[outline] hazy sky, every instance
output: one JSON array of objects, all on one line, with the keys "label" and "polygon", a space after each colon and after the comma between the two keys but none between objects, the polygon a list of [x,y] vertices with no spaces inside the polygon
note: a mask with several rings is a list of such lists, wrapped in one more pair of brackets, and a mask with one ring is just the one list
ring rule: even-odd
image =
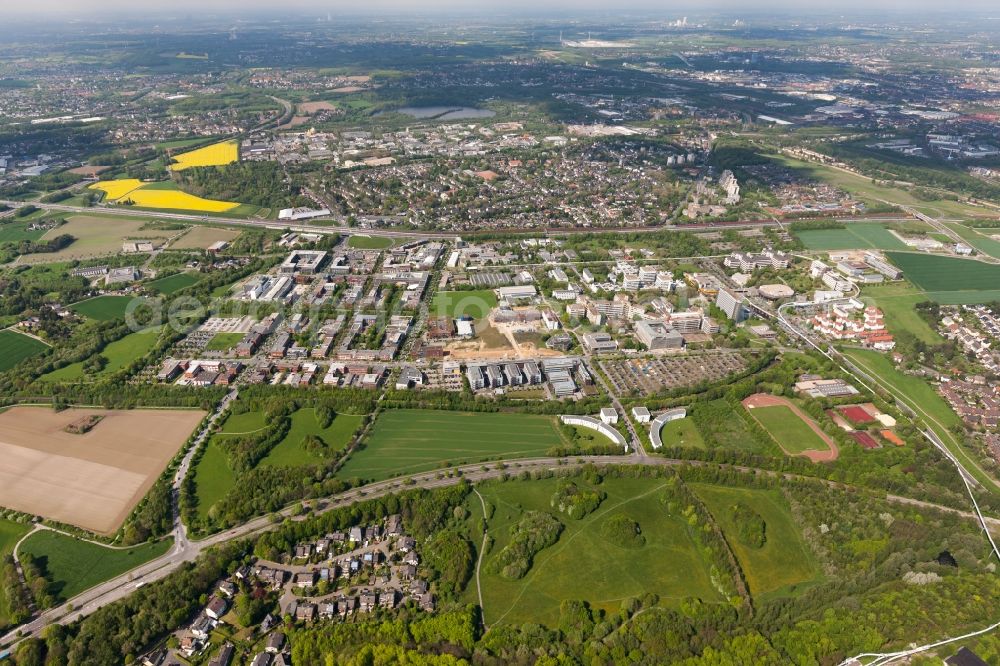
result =
[{"label": "hazy sky", "polygon": [[946,3],[936,0],[758,0],[751,2],[732,0],[688,0],[679,2],[670,0],[511,0],[368,0],[361,2],[355,0],[152,0],[29,0],[23,3],[16,0],[0,0],[0,14],[39,14],[55,12],[72,15],[88,15],[96,19],[100,12],[109,10],[132,13],[143,11],[162,13],[189,12],[231,12],[301,10],[353,14],[383,11],[402,11],[408,14],[439,11],[512,13],[520,10],[535,13],[554,11],[606,10],[610,12],[647,11],[668,15],[683,11],[704,13],[719,10],[747,13],[774,11],[797,13],[821,13],[933,10],[952,12],[959,10],[981,11],[1000,10],[997,0],[962,0]]}]

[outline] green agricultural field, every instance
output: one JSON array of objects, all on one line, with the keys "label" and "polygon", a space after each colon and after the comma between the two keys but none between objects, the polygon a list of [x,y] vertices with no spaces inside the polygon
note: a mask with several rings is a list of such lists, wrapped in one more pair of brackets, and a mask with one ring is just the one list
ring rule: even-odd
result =
[{"label": "green agricultural field", "polygon": [[164,278],[158,279],[147,284],[147,287],[165,295],[169,295],[193,285],[200,281],[200,277],[196,274],[186,272],[182,272]]},{"label": "green agricultural field", "polygon": [[475,462],[488,459],[544,456],[550,448],[563,444],[554,417],[511,413],[476,413],[424,410],[388,410],[380,414],[360,449],[351,455],[340,472],[341,478],[360,478],[377,480],[439,468],[454,464]]},{"label": "green agricultural field", "polygon": [[878,223],[846,223],[846,229],[825,229],[798,231],[794,232],[808,249],[819,251],[830,251],[854,249],[906,250],[907,246],[903,243],[887,229],[886,225]]},{"label": "green agricultural field", "polygon": [[71,310],[83,316],[99,321],[110,321],[124,317],[130,303],[135,299],[129,296],[105,295],[81,301],[70,306]]},{"label": "green agricultural field", "polygon": [[[739,562],[753,598],[758,600],[789,596],[820,580],[822,576],[819,564],[804,542],[784,499],[778,490],[763,490],[692,484],[692,489],[707,507],[724,533]],[[754,548],[740,541],[732,509],[738,503],[746,504],[764,519],[766,540],[762,548]]]},{"label": "green agricultural field", "polygon": [[[28,533],[30,526],[21,524],[6,520],[0,519],[0,560],[4,559],[12,552],[15,545],[24,535]],[[5,589],[0,586],[0,629],[9,625],[10,621],[9,616],[10,610]]]},{"label": "green agricultural field", "polygon": [[886,256],[903,271],[905,277],[935,300],[954,294],[955,298],[968,297],[978,300],[961,302],[985,302],[983,292],[995,292],[1000,289],[1000,265],[988,264],[974,260],[913,253],[889,252]]},{"label": "green agricultural field", "polygon": [[244,335],[240,333],[221,332],[214,335],[205,347],[205,351],[227,351],[231,349],[243,339]]},{"label": "green agricultural field", "polygon": [[890,332],[897,334],[901,331],[907,331],[926,344],[939,344],[944,340],[925,320],[918,315],[915,309],[916,304],[930,299],[926,294],[906,283],[897,282],[863,287],[862,295],[865,300],[871,299],[884,312],[886,324]]},{"label": "green agricultural field", "polygon": [[39,380],[47,382],[67,382],[85,379],[89,380],[104,377],[123,369],[142,357],[151,350],[158,340],[160,328],[156,327],[135,332],[107,345],[99,354],[108,360],[103,370],[85,378],[84,363],[80,362],[69,365],[42,376]]},{"label": "green agricultural field", "polygon": [[[486,556],[480,574],[486,624],[518,626],[529,622],[558,627],[560,603],[565,599],[584,599],[595,608],[610,613],[616,613],[624,599],[655,592],[661,605],[676,608],[684,598],[696,597],[710,603],[724,601],[712,584],[708,568],[688,534],[687,524],[678,516],[670,516],[660,500],[660,491],[665,485],[665,479],[622,479],[608,478],[598,487],[608,495],[598,509],[580,520],[570,519],[552,508],[550,501],[558,480],[520,481],[485,485],[479,489],[486,502],[496,508],[488,523],[489,536],[496,541]],[[528,510],[548,512],[557,517],[565,527],[558,541],[536,554],[532,567],[522,579],[512,580],[489,571],[489,561],[509,542],[511,526]],[[607,519],[621,514],[639,523],[645,544],[636,549],[624,549],[601,534],[601,527]],[[474,522],[482,515],[478,498],[472,495],[468,505]],[[466,592],[468,602],[477,600],[474,577]]]},{"label": "green agricultural field", "polygon": [[897,369],[891,358],[874,351],[849,348],[841,352],[863,371],[871,379],[915,411],[920,419],[938,436],[948,449],[977,480],[994,493],[1000,494],[1000,483],[981,468],[973,459],[953,433],[953,429],[962,427],[961,419],[927,382],[920,378],[904,374]]},{"label": "green agricultural field", "polygon": [[39,560],[46,575],[52,582],[52,590],[59,599],[69,599],[92,587],[126,572],[167,552],[172,545],[172,540],[163,540],[126,549],[113,549],[51,531],[43,531],[32,535],[22,543],[19,552],[30,554]]},{"label": "green agricultural field", "polygon": [[430,305],[430,316],[444,316],[455,318],[465,315],[470,316],[475,320],[485,319],[489,313],[497,304],[497,299],[493,290],[477,290],[473,291],[444,291],[436,293]]},{"label": "green agricultural field", "polygon": [[691,418],[684,418],[666,423],[661,430],[661,439],[665,448],[678,447],[684,447],[705,449],[706,445],[700,433]]},{"label": "green agricultural field", "polygon": [[375,236],[371,236],[351,235],[348,241],[350,247],[358,249],[384,249],[392,247],[395,241],[391,238]]},{"label": "green agricultural field", "polygon": [[334,452],[343,450],[362,423],[363,417],[358,415],[338,414],[327,428],[322,429],[317,421],[314,408],[303,408],[291,415],[291,427],[286,437],[274,447],[259,464],[267,466],[281,466],[288,467],[314,464],[323,460],[304,449],[301,443],[306,436],[313,435],[323,440],[329,450]]},{"label": "green agricultural field", "polygon": [[200,518],[205,519],[214,504],[223,498],[235,485],[236,481],[235,476],[230,467],[225,453],[217,444],[215,438],[211,438],[207,444],[204,453],[193,470],[195,491],[198,503],[197,512]]},{"label": "green agricultural field", "polygon": [[26,359],[42,353],[48,349],[46,344],[29,336],[13,330],[0,330],[0,372],[8,370]]},{"label": "green agricultural field", "polygon": [[751,415],[769,432],[785,451],[791,454],[801,453],[807,451],[825,451],[829,449],[828,444],[804,421],[788,407],[783,405],[757,407],[749,410]]}]

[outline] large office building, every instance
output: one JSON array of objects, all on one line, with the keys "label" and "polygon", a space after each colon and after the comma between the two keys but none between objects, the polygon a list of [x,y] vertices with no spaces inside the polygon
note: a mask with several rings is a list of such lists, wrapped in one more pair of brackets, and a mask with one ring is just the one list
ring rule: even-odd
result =
[{"label": "large office building", "polygon": [[618,350],[618,343],[607,333],[599,332],[585,333],[582,337],[583,345],[592,353],[613,352]]},{"label": "large office building", "polygon": [[716,305],[725,313],[728,318],[737,323],[746,319],[748,315],[748,311],[744,304],[744,297],[740,294],[734,292],[724,288],[719,290],[716,301]]},{"label": "large office building", "polygon": [[897,280],[901,278],[903,274],[901,270],[887,261],[877,254],[870,252],[866,252],[864,256],[865,263],[886,277],[892,280]]},{"label": "large office building", "polygon": [[669,327],[665,323],[656,321],[641,321],[636,324],[635,329],[636,338],[651,351],[682,348],[684,344],[684,338],[679,332]]},{"label": "large office building", "polygon": [[291,275],[296,274],[311,275],[317,272],[319,267],[327,256],[327,251],[314,251],[296,250],[289,255],[279,268],[279,273],[283,275]]}]

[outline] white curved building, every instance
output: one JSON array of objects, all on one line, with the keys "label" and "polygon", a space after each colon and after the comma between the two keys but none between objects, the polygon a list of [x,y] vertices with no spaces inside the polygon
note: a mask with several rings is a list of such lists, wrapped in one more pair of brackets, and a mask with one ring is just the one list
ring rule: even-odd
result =
[{"label": "white curved building", "polygon": [[563,415],[559,417],[563,424],[594,430],[606,436],[616,444],[623,447],[627,452],[628,448],[628,443],[618,430],[596,418],[587,416],[569,415]]},{"label": "white curved building", "polygon": [[651,422],[650,437],[652,445],[654,449],[660,449],[663,444],[661,437],[661,431],[664,425],[668,422],[681,419],[686,417],[686,407],[679,407],[664,412],[658,416]]}]

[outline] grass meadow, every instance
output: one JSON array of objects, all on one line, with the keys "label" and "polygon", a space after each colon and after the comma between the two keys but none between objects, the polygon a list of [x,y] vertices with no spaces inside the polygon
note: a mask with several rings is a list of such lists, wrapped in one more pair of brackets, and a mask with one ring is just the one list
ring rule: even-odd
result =
[{"label": "grass meadow", "polygon": [[[661,605],[676,608],[685,597],[697,597],[708,603],[724,601],[713,586],[708,567],[688,533],[687,525],[680,515],[670,516],[660,500],[660,491],[665,485],[665,479],[624,479],[608,478],[598,487],[608,495],[598,509],[579,520],[570,519],[551,507],[550,499],[556,488],[557,479],[486,484],[478,490],[495,511],[488,522],[489,536],[496,541],[484,558],[481,577],[485,623],[492,625],[499,624],[517,626],[527,622],[558,626],[560,603],[565,599],[585,599],[593,608],[616,613],[624,600],[650,592],[657,594]],[[536,554],[532,567],[522,579],[512,580],[489,571],[489,562],[509,542],[511,526],[528,510],[547,512],[557,517],[565,527],[557,542]],[[625,549],[602,534],[601,527],[607,519],[619,513],[639,523],[646,544],[634,549]],[[468,504],[474,522],[483,515],[479,500],[473,495]],[[474,578],[467,591],[468,602],[475,602],[476,586]],[[577,485],[587,484],[577,477]]]},{"label": "grass meadow", "polygon": [[274,447],[260,463],[260,465],[289,467],[314,464],[323,460],[303,449],[302,442],[307,435],[314,435],[323,440],[330,451],[341,451],[346,447],[351,438],[361,425],[364,416],[338,413],[327,428],[321,428],[316,418],[315,408],[303,408],[291,415],[291,427],[285,438]]},{"label": "grass meadow", "polygon": [[351,235],[348,241],[348,245],[353,248],[360,249],[386,249],[394,246],[394,240],[391,238],[375,236],[371,236]]},{"label": "grass meadow", "polygon": [[406,475],[461,463],[470,463],[490,459],[544,456],[550,448],[564,443],[554,417],[511,413],[476,413],[401,409],[381,412],[360,449],[352,454],[340,472],[340,477],[378,480],[397,475]]},{"label": "grass meadow", "polygon": [[51,531],[41,531],[26,538],[18,552],[28,553],[40,560],[58,598],[69,599],[92,587],[126,572],[167,552],[173,541],[165,540],[139,545],[126,549],[113,549]]},{"label": "grass meadow", "polygon": [[69,382],[87,379],[98,379],[114,373],[128,366],[142,357],[151,350],[157,341],[160,328],[156,327],[135,332],[108,344],[99,354],[108,360],[103,370],[85,378],[83,362],[74,363],[44,375],[39,379],[46,382]]},{"label": "grass meadow", "polygon": [[[738,560],[752,595],[755,599],[787,596],[820,579],[821,575],[819,564],[808,549],[780,492],[776,490],[764,490],[693,484],[692,489],[713,515],[718,525],[728,537],[728,541]],[[731,509],[739,503],[749,506],[764,519],[766,540],[762,548],[752,548],[734,536],[739,532]]]},{"label": "grass meadow", "polygon": [[485,319],[489,313],[497,304],[497,298],[492,290],[473,290],[469,291],[444,291],[436,293],[430,305],[430,316],[444,316],[455,318],[468,315],[477,320]]},{"label": "grass meadow", "polygon": [[170,295],[195,284],[200,281],[200,275],[187,272],[181,272],[166,277],[155,280],[146,284],[147,287],[165,295]]}]

